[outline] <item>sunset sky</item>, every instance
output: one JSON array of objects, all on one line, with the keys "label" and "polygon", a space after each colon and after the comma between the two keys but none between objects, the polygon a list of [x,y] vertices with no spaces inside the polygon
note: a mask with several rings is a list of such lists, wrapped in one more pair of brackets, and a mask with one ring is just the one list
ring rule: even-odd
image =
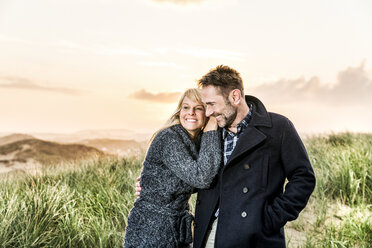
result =
[{"label": "sunset sky", "polygon": [[340,0],[336,1],[306,0],[109,0],[0,0],[0,133],[15,132],[72,132],[88,129],[128,129],[140,132],[152,132],[159,128],[173,112],[181,92],[188,88],[196,86],[196,80],[219,64],[229,65],[241,73],[247,93],[259,97],[270,111],[281,113],[290,118],[300,133],[316,133],[346,131],[372,132],[372,2],[368,0]]}]

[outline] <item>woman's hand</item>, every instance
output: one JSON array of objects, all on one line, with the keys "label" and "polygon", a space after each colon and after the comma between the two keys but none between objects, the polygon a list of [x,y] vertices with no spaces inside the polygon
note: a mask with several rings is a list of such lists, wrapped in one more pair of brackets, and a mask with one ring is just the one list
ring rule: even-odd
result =
[{"label": "woman's hand", "polygon": [[135,193],[137,199],[140,195],[140,193],[142,189],[140,185],[140,177],[139,177],[135,180],[137,181],[135,185]]},{"label": "woman's hand", "polygon": [[212,116],[210,116],[208,121],[206,125],[203,130],[203,132],[211,131],[213,130],[217,130],[218,126],[216,118]]}]

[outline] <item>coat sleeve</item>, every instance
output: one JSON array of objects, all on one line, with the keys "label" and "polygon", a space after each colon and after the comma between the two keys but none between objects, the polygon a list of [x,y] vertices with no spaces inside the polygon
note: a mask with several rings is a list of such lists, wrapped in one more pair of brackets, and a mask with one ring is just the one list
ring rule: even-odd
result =
[{"label": "coat sleeve", "polygon": [[186,146],[178,135],[173,135],[167,139],[162,149],[162,156],[164,164],[178,177],[185,182],[190,185],[197,188],[207,188],[210,184],[217,173],[221,163],[221,156],[222,158],[220,138],[217,131],[208,131],[203,134],[201,141],[199,155],[197,159],[194,159],[190,154]]},{"label": "coat sleeve", "polygon": [[289,221],[296,219],[301,211],[306,205],[309,198],[315,187],[315,176],[305,148],[299,136],[292,123],[286,118],[286,126],[283,130],[280,151],[283,168],[288,182],[285,187],[285,191],[273,200],[272,204],[266,204],[265,209],[266,220],[264,224],[266,230],[276,232]]}]

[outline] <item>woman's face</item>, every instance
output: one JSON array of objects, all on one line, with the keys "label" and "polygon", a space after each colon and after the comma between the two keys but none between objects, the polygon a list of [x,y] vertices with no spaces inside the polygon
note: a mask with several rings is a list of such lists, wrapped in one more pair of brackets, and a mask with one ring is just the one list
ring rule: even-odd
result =
[{"label": "woman's face", "polygon": [[194,137],[201,129],[204,125],[206,120],[205,111],[204,105],[200,102],[196,102],[191,100],[187,97],[185,97],[182,103],[181,109],[180,112],[180,122],[183,127],[188,131],[191,137]]}]

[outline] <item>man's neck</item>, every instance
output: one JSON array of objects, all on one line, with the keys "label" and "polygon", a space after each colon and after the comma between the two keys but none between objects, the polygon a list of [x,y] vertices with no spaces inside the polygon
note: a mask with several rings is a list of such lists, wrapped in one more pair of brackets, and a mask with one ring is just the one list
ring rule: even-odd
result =
[{"label": "man's neck", "polygon": [[248,104],[244,101],[241,106],[238,107],[237,111],[237,115],[233,123],[227,128],[230,132],[237,133],[237,125],[246,117],[250,110]]}]

